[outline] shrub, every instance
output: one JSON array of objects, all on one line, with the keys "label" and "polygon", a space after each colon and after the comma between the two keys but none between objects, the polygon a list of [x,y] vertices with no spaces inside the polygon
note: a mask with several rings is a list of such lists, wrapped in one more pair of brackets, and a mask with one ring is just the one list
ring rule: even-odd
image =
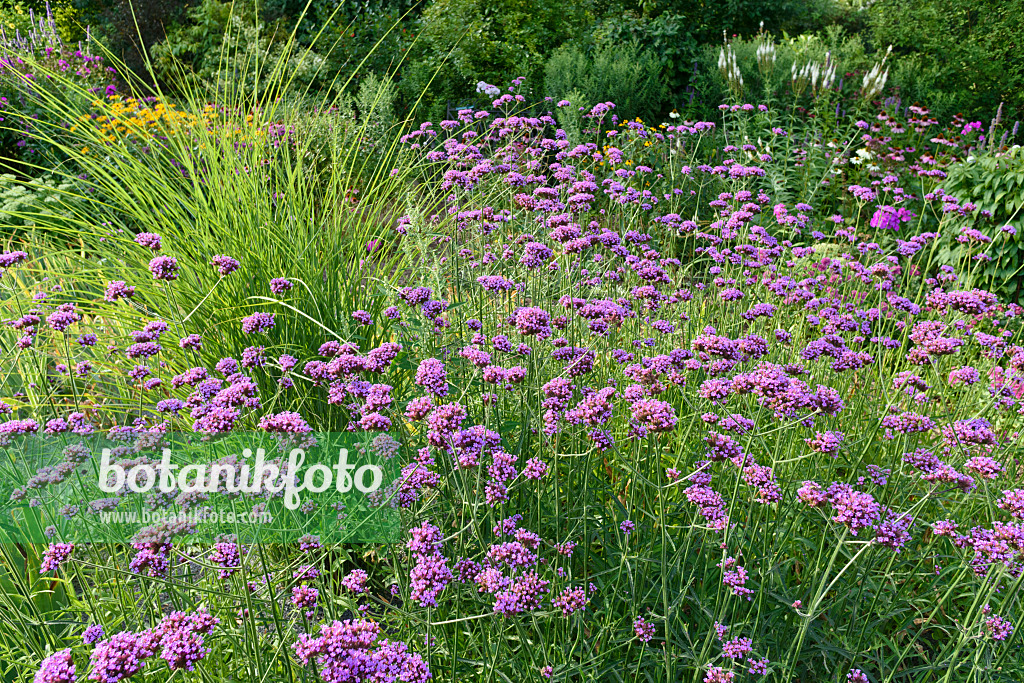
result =
[{"label": "shrub", "polygon": [[102,53],[120,64],[137,78],[151,78],[156,75],[149,71],[149,50],[164,39],[168,28],[178,23],[191,5],[187,0],[70,0],[76,11],[75,17],[76,25],[80,31],[89,26],[93,34],[108,52]]},{"label": "shrub", "polygon": [[49,229],[59,223],[63,205],[67,202],[80,204],[86,200],[79,198],[85,190],[79,179],[56,176],[48,174],[28,182],[18,181],[13,174],[0,175],[0,214],[5,215],[9,225],[30,228],[41,220]]},{"label": "shrub", "polygon": [[214,0],[205,0],[188,11],[188,22],[176,25],[164,41],[153,47],[155,72],[166,82],[174,83],[177,90],[201,90],[209,98],[232,99],[236,90],[251,90],[259,99],[272,101],[280,96],[299,97],[309,94],[315,99],[327,97],[337,75],[328,71],[326,60],[313,46],[299,44],[294,30],[282,23],[267,24],[259,20],[252,7]]},{"label": "shrub", "polygon": [[[345,75],[334,82],[336,88],[354,91],[359,87],[362,80],[370,77],[398,79],[407,62],[407,53],[419,28],[418,16],[407,10],[400,12],[396,9],[367,6],[350,19],[330,5],[317,5],[317,23],[323,26],[307,39],[327,60],[326,69],[332,76]],[[344,11],[345,4],[336,9]]]},{"label": "shrub", "polygon": [[[849,13],[843,12],[838,4],[829,1],[795,2],[774,2],[762,0],[744,0],[726,3],[698,3],[685,0],[670,0],[639,8],[613,9],[596,24],[593,31],[593,39],[596,44],[607,47],[624,45],[635,41],[648,50],[661,62],[663,77],[673,94],[679,96],[690,83],[694,65],[705,46],[720,44],[724,33],[733,38],[748,39],[764,29],[780,34],[786,33],[793,35],[818,30],[837,21],[846,20]],[[711,100],[712,106],[719,100]]]},{"label": "shrub", "polygon": [[1024,282],[1024,253],[1021,240],[1024,211],[1024,157],[1018,144],[1008,149],[995,147],[979,150],[962,162],[952,166],[942,187],[950,194],[974,205],[978,211],[987,213],[991,225],[998,229],[994,242],[985,251],[985,262],[972,264],[971,259],[978,256],[977,245],[948,238],[940,254],[941,261],[971,272],[974,283],[998,292],[1015,301],[1019,300]]},{"label": "shrub", "polygon": [[893,79],[907,102],[927,103],[942,118],[947,119],[958,112],[969,118],[987,120],[994,117],[1000,102],[1005,103],[1010,120],[1024,118],[1024,69],[1019,58],[1022,42],[1019,19],[1024,7],[1020,0],[984,0],[980,2],[957,0],[884,0],[873,4],[870,12],[874,39],[877,45],[893,44],[897,58]]},{"label": "shrub", "polygon": [[593,39],[596,45],[607,49],[619,46],[637,44],[660,62],[663,80],[672,92],[679,92],[688,85],[694,61],[700,49],[700,38],[693,33],[691,22],[684,16],[670,12],[665,12],[652,16],[627,10],[623,13],[606,16],[594,26]]},{"label": "shrub", "polygon": [[585,4],[576,0],[545,0],[541,2],[524,3],[517,0],[486,2],[482,0],[436,0],[425,8],[420,20],[420,32],[411,50],[409,67],[403,73],[402,92],[406,103],[420,102],[422,115],[438,118],[447,116],[447,106],[477,105],[480,100],[475,91],[477,82],[498,83],[509,80],[508,73],[525,79],[529,84],[541,84],[545,61],[552,50],[588,25],[591,19]]},{"label": "shrub", "polygon": [[[30,168],[40,170],[65,161],[45,139],[52,136],[60,138],[63,129],[70,126],[90,100],[109,96],[117,92],[115,68],[105,65],[103,57],[89,51],[94,47],[90,42],[76,47],[65,45],[58,31],[56,21],[49,11],[30,32],[23,36],[19,32],[0,41],[0,153],[0,171],[10,161],[20,161]],[[71,115],[61,120],[53,120],[51,111],[38,105],[41,98],[58,98]]]},{"label": "shrub", "polygon": [[591,58],[574,46],[564,46],[554,53],[545,65],[544,84],[546,95],[557,101],[566,98],[574,89],[578,94],[579,105],[588,109],[601,101],[614,101],[617,105],[617,113],[624,118],[640,117],[645,120],[653,120],[665,107],[667,89],[663,79],[663,70],[654,54],[641,48],[635,43],[597,48]]}]

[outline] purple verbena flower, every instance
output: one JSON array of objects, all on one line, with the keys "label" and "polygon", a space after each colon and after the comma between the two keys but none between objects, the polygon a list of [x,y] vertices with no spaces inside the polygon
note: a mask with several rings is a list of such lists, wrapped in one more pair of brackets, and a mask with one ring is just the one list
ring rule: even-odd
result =
[{"label": "purple verbena flower", "polygon": [[219,274],[223,277],[228,275],[237,270],[240,266],[239,261],[226,255],[215,255],[210,264],[218,269]]},{"label": "purple verbena flower", "polygon": [[149,261],[149,268],[154,280],[172,281],[177,279],[179,275],[179,265],[176,258],[168,256],[158,256]]},{"label": "purple verbena flower", "polygon": [[76,683],[76,668],[71,655],[71,649],[67,648],[58,651],[43,660],[38,671],[34,674],[33,683]]}]

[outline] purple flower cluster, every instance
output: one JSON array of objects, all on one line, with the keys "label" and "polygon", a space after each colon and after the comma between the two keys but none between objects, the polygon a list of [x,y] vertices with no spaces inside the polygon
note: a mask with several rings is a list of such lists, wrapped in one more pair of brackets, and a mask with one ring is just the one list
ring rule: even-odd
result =
[{"label": "purple flower cluster", "polygon": [[275,324],[275,318],[274,314],[263,312],[258,312],[246,317],[242,318],[242,331],[246,334],[250,334],[266,332],[273,328]]},{"label": "purple flower cluster", "polygon": [[142,670],[147,660],[158,653],[172,671],[177,670],[194,671],[196,663],[211,651],[204,646],[204,637],[211,633],[220,620],[203,611],[192,613],[174,612],[166,616],[155,628],[137,633],[122,632],[97,643],[90,657],[92,668],[88,679],[106,683],[114,683],[131,677]]},{"label": "purple flower cluster", "polygon": [[215,266],[222,277],[226,276],[237,270],[240,266],[239,261],[226,255],[215,255],[211,261],[210,265]]},{"label": "purple flower cluster", "polygon": [[410,652],[405,643],[380,639],[381,627],[376,623],[365,620],[345,620],[323,625],[315,637],[302,632],[292,647],[299,661],[305,665],[315,664],[321,679],[326,683],[353,683],[359,681],[378,681],[382,683],[427,683],[432,677],[427,664],[419,654]]},{"label": "purple flower cluster", "polygon": [[180,271],[179,264],[176,258],[168,256],[156,256],[149,263],[149,269],[154,280],[173,281],[177,279]]},{"label": "purple flower cluster", "polygon": [[437,606],[437,596],[447,587],[453,576],[446,559],[441,553],[442,537],[439,529],[428,522],[410,530],[411,537],[407,545],[417,562],[410,573],[411,593],[412,599],[422,606]]},{"label": "purple flower cluster", "polygon": [[[647,563],[652,542],[682,549],[685,573],[722,578],[685,588],[710,601],[693,619],[725,619],[756,595],[801,609],[793,594],[822,579],[791,553],[840,546],[858,566],[829,578],[841,592],[861,581],[902,605],[922,599],[917,585],[875,581],[879,565],[914,573],[923,559],[947,582],[937,559],[959,561],[977,577],[1019,576],[1024,566],[1024,489],[1015,488],[1019,415],[1024,414],[1024,348],[1017,340],[1022,308],[973,287],[957,268],[934,266],[928,253],[948,242],[977,258],[1004,239],[972,205],[933,188],[950,157],[934,146],[969,152],[961,137],[928,139],[926,114],[913,110],[925,152],[898,146],[900,119],[882,111],[836,147],[780,129],[798,170],[823,153],[833,171],[811,205],[772,197],[766,178],[784,177],[770,149],[754,136],[716,147],[709,121],[656,128],[615,118],[608,102],[580,112],[585,129],[579,140],[551,114],[515,113],[516,94],[498,95],[496,115],[470,109],[402,136],[401,144],[429,170],[416,190],[431,201],[430,212],[399,218],[394,242],[430,236],[429,267],[402,273],[403,286],[377,300],[364,296],[336,315],[352,336],[305,349],[294,344],[307,322],[289,318],[287,346],[279,330],[260,345],[230,350],[212,330],[230,314],[216,311],[201,335],[186,328],[160,343],[177,314],[143,325],[138,318],[146,287],[110,279],[102,296],[111,306],[73,303],[59,285],[35,293],[2,324],[14,348],[45,365],[1,401],[0,445],[37,432],[71,438],[97,431],[118,442],[118,462],[156,463],[147,454],[170,432],[192,430],[201,444],[254,425],[286,452],[324,427],[350,431],[364,454],[385,452],[399,472],[369,499],[372,509],[390,504],[410,526],[404,550],[350,558],[361,568],[344,573],[328,539],[308,537],[255,563],[257,547],[227,540],[175,551],[166,533],[137,538],[128,568],[138,581],[177,585],[184,577],[231,591],[244,566],[254,606],[239,613],[239,634],[275,603],[291,618],[312,620],[347,607],[368,619],[333,621],[298,637],[293,653],[326,682],[428,680],[426,652],[444,662],[455,655],[425,638],[422,657],[388,635],[432,609],[431,632],[470,632],[470,643],[499,616],[519,625],[572,617],[566,628],[613,634],[601,652],[631,658],[653,640],[662,605],[646,591],[609,584],[618,565],[629,578],[664,568]],[[149,630],[106,637],[98,624],[86,630],[93,680],[116,682],[138,674],[158,654],[172,670],[192,670],[207,654],[213,616],[174,613]],[[713,683],[769,672],[760,643],[715,624],[721,653],[709,661],[679,663],[684,674]],[[106,499],[84,500],[67,518],[138,503],[200,511],[217,493],[138,497],[125,487]],[[87,451],[33,473],[14,499],[36,505],[91,457]],[[192,264],[162,254],[159,235],[136,235],[157,281],[193,274]],[[1016,617],[1004,582],[999,616],[985,608],[974,637],[1009,640]],[[75,664],[67,650],[47,658],[36,680],[71,681]],[[548,648],[530,670],[560,676],[574,664]],[[260,311],[240,321],[245,336],[274,330],[275,314]],[[43,572],[58,570],[72,554],[72,545],[53,543],[43,555]],[[766,110],[738,103],[721,110],[727,126],[739,116],[767,120]],[[262,285],[281,297],[306,281],[301,270]],[[785,620],[763,635],[765,652],[793,633]],[[277,472],[260,492],[259,511],[280,502],[268,486],[294,474]],[[219,254],[209,262],[224,278],[240,268],[238,260]],[[781,564],[764,564],[757,539],[770,539]],[[392,242],[376,238],[358,248],[376,259]],[[338,503],[329,514],[340,526],[358,513]],[[974,514],[990,487],[998,492],[982,522]],[[897,239],[893,232],[936,223],[935,231]],[[848,600],[824,605],[829,620],[841,620]],[[25,252],[4,252],[0,266],[25,263]],[[54,414],[26,416],[51,394]],[[105,323],[130,333],[99,340]],[[371,593],[394,581],[390,601]],[[871,151],[870,168],[848,151]],[[825,632],[808,648],[832,647]],[[311,515],[320,503],[309,501],[297,514]],[[69,352],[65,336],[73,331],[80,343]],[[847,680],[868,680],[854,668]]]},{"label": "purple flower cluster", "polygon": [[44,553],[40,568],[40,574],[56,571],[60,565],[70,557],[74,549],[74,544],[68,543],[54,543],[49,545]]},{"label": "purple flower cluster", "polygon": [[70,647],[56,652],[43,660],[38,671],[34,674],[33,683],[74,683],[76,679],[76,667],[73,661]]}]

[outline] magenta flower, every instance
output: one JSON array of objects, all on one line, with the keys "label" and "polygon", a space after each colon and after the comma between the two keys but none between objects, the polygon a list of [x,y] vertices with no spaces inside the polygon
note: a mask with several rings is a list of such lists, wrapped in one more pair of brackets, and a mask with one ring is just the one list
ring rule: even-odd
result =
[{"label": "magenta flower", "polygon": [[421,361],[416,373],[415,383],[435,395],[441,397],[446,396],[448,392],[447,373],[443,363],[439,360],[433,358],[429,358]]},{"label": "magenta flower", "polygon": [[65,561],[70,557],[74,549],[74,544],[68,543],[54,543],[49,545],[44,554],[40,569],[40,574],[54,571]]},{"label": "magenta flower", "polygon": [[635,636],[644,643],[650,642],[655,633],[655,626],[649,623],[642,617],[637,616],[633,625]]},{"label": "magenta flower", "polygon": [[272,293],[279,295],[291,290],[293,287],[293,283],[289,280],[285,278],[275,278],[270,281],[270,288]]},{"label": "magenta flower", "polygon": [[17,251],[9,252],[5,251],[0,254],[0,268],[5,269],[23,262],[28,259],[28,254],[23,251]]},{"label": "magenta flower", "polygon": [[318,637],[302,633],[293,647],[297,658],[305,665],[315,663],[324,683],[338,683],[375,680],[400,681],[404,683],[428,683],[432,677],[426,663],[419,654],[410,653],[404,643],[386,640],[379,641],[381,630],[378,624],[365,620],[347,621],[321,626]]},{"label": "magenta flower", "polygon": [[262,417],[259,422],[259,428],[268,432],[286,434],[308,434],[312,432],[312,428],[299,413],[291,411],[284,411],[277,414],[269,414]]},{"label": "magenta flower", "polygon": [[154,280],[175,281],[179,275],[179,265],[177,259],[167,256],[157,256],[150,261],[149,268]]},{"label": "magenta flower", "polygon": [[997,615],[994,615],[987,618],[984,623],[983,628],[985,635],[995,640],[1001,641],[1005,641],[1012,635],[1014,628],[1011,622]]},{"label": "magenta flower", "polygon": [[998,508],[1008,511],[1012,517],[1019,519],[1024,520],[1024,489],[1016,489],[1003,491],[1004,497],[996,503]]},{"label": "magenta flower", "polygon": [[515,316],[515,326],[519,333],[525,335],[537,335],[545,337],[550,335],[550,316],[548,312],[540,308],[534,307],[528,307],[517,310]]},{"label": "magenta flower", "polygon": [[364,570],[356,569],[351,572],[342,579],[341,583],[342,587],[356,594],[360,594],[366,592],[366,585],[369,579],[368,575]]},{"label": "magenta flower", "polygon": [[224,579],[230,578],[240,568],[242,556],[246,554],[247,550],[245,546],[241,546],[236,543],[225,543],[216,543],[209,557],[211,562],[219,566],[218,574],[219,578]]},{"label": "magenta flower", "polygon": [[84,643],[88,645],[96,643],[104,637],[104,630],[102,626],[98,624],[92,624],[84,630],[82,638]]},{"label": "magenta flower", "polygon": [[731,671],[726,670],[723,667],[715,666],[709,668],[708,672],[703,679],[703,683],[732,683],[735,679],[735,674]]},{"label": "magenta flower", "polygon": [[202,347],[202,337],[198,334],[191,334],[184,337],[179,340],[179,347],[183,349],[200,350]]},{"label": "magenta flower", "polygon": [[239,261],[226,255],[215,255],[210,263],[210,264],[218,269],[219,274],[223,277],[228,275],[237,270],[240,266]]},{"label": "magenta flower", "polygon": [[292,604],[301,609],[310,610],[314,609],[317,604],[319,596],[319,592],[316,588],[304,585],[301,585],[292,587],[292,595],[291,600]]},{"label": "magenta flower", "polygon": [[633,419],[646,427],[651,431],[658,432],[670,431],[675,428],[677,421],[674,410],[669,403],[653,399],[641,399],[633,404],[632,411]]},{"label": "magenta flower", "polygon": [[108,302],[113,302],[122,299],[131,298],[135,293],[135,286],[129,286],[123,281],[109,281],[103,298]]},{"label": "magenta flower", "polygon": [[134,241],[138,244],[153,251],[159,251],[161,248],[161,237],[155,233],[143,232],[136,235]]},{"label": "magenta flower", "polygon": [[43,660],[33,679],[33,683],[74,683],[76,679],[76,668],[71,655],[71,649],[67,648],[56,652]]},{"label": "magenta flower", "polygon": [[242,331],[246,334],[252,334],[260,332],[266,332],[273,328],[275,324],[275,318],[274,314],[263,312],[258,312],[246,317],[242,319]]},{"label": "magenta flower", "polygon": [[87,678],[102,683],[117,683],[138,673],[146,665],[146,659],[154,655],[158,645],[158,637],[149,631],[138,634],[123,631],[106,640],[100,641],[90,655],[92,670]]}]

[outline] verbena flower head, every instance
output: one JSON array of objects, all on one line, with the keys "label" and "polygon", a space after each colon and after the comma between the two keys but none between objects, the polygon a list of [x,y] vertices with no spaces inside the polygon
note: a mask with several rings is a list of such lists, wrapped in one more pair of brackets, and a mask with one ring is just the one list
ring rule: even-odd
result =
[{"label": "verbena flower head", "polygon": [[125,281],[115,280],[109,282],[104,295],[104,299],[109,302],[113,302],[122,299],[127,299],[133,297],[135,293],[135,287],[127,285]]},{"label": "verbena flower head", "polygon": [[173,281],[177,279],[180,271],[178,262],[176,258],[168,256],[156,256],[149,263],[149,269],[154,280]]},{"label": "verbena flower head", "polygon": [[291,281],[285,278],[275,278],[270,281],[270,288],[272,293],[276,295],[284,294],[292,289],[294,285]]},{"label": "verbena flower head", "polygon": [[448,394],[447,372],[443,363],[439,360],[433,358],[429,358],[421,361],[416,373],[415,380],[416,384],[422,387],[431,393],[437,396],[442,397]]},{"label": "verbena flower head", "polygon": [[242,331],[246,334],[250,334],[266,332],[273,328],[275,324],[275,318],[274,314],[263,312],[258,312],[246,317],[242,319]]},{"label": "verbena flower head", "polygon": [[70,557],[75,547],[72,543],[54,543],[49,545],[44,553],[42,562],[40,566],[40,573],[43,574],[57,570],[60,565]]},{"label": "verbena flower head", "polygon": [[121,632],[96,644],[90,656],[91,669],[88,678],[101,683],[115,683],[133,676],[144,668],[147,658],[154,656],[159,641],[154,634],[145,632],[140,634]]},{"label": "verbena flower head", "polygon": [[82,638],[83,642],[88,645],[96,643],[104,637],[105,633],[103,627],[98,624],[92,624],[84,630]]},{"label": "verbena flower head", "polygon": [[239,261],[226,255],[215,255],[211,261],[210,265],[215,266],[222,277],[226,276],[237,270],[240,266]]},{"label": "verbena flower head", "polygon": [[633,626],[634,632],[637,638],[642,642],[647,643],[653,638],[655,631],[654,625],[649,623],[642,617],[637,617],[634,621]]},{"label": "verbena flower head", "polygon": [[154,233],[145,232],[137,234],[134,240],[137,244],[154,251],[160,251],[161,247],[161,237]]},{"label": "verbena flower head", "polygon": [[42,661],[39,669],[33,677],[33,683],[74,683],[76,679],[76,667],[72,658],[71,649],[67,648],[56,652]]}]

